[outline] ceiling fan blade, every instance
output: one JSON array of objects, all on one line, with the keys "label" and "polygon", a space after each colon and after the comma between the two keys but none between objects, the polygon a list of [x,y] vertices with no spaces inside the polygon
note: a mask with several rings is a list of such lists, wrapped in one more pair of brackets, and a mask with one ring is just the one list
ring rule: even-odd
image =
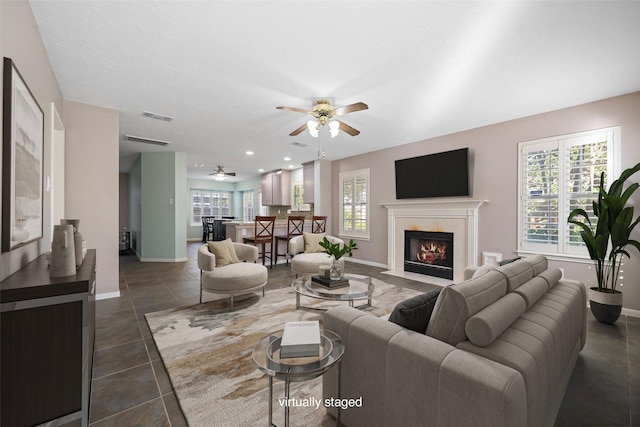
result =
[{"label": "ceiling fan blade", "polygon": [[364,110],[368,109],[368,105],[362,102],[358,102],[353,104],[336,108],[333,111],[334,115],[341,115],[346,114],[352,112]]},{"label": "ceiling fan blade", "polygon": [[279,107],[275,107],[278,109],[295,112],[297,112],[305,114],[313,114],[313,112],[311,111],[301,109],[297,108],[282,106],[277,106]]},{"label": "ceiling fan blade", "polygon": [[307,130],[307,124],[304,124],[289,134],[291,136],[295,136],[299,134],[305,130],[306,128]]},{"label": "ceiling fan blade", "polygon": [[341,121],[338,121],[340,130],[352,136],[356,136],[361,132],[356,129],[346,124]]},{"label": "ceiling fan blade", "polygon": [[225,175],[230,176],[236,176],[236,173],[234,172],[225,172]]}]

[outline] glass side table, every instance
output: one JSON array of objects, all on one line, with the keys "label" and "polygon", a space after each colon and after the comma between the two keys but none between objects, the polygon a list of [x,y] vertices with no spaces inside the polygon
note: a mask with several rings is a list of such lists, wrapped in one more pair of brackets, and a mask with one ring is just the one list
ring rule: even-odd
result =
[{"label": "glass side table", "polygon": [[[268,375],[269,385],[269,426],[273,426],[273,378],[285,381],[285,400],[290,399],[290,383],[306,381],[319,377],[335,366],[337,370],[337,397],[340,398],[340,362],[344,352],[344,348],[341,338],[334,332],[321,328],[320,333],[321,341],[319,355],[314,357],[292,358],[280,358],[280,347],[283,331],[281,330],[270,334],[261,339],[256,345],[252,353],[253,361],[257,368]],[[285,427],[289,427],[289,407],[285,405]],[[340,408],[336,407],[336,425],[340,425]]]}]

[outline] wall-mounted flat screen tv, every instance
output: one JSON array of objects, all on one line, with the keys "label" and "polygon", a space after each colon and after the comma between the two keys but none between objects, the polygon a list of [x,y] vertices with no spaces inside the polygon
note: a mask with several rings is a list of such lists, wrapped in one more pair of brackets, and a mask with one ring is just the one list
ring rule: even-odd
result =
[{"label": "wall-mounted flat screen tv", "polygon": [[469,196],[468,148],[454,150],[395,161],[396,197],[398,199]]}]

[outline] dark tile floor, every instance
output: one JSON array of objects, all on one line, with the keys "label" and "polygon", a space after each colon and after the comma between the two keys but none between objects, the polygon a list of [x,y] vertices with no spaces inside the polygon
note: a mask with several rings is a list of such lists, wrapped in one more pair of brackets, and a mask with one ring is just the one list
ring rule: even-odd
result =
[{"label": "dark tile floor", "polygon": [[[199,243],[188,243],[188,261],[180,263],[139,263],[134,256],[120,256],[120,298],[97,301],[96,336],[90,414],[90,426],[187,426],[143,314],[169,308],[197,304],[199,299],[198,270],[195,259]],[[587,345],[580,355],[556,422],[556,426],[640,426],[640,319],[624,316],[613,326],[599,324],[589,315]],[[350,263],[346,266],[349,272],[371,275],[389,283],[420,289],[423,285],[413,281],[380,274],[383,269]],[[267,290],[288,286],[295,275],[282,263],[270,270]],[[205,293],[205,300],[212,298]]]}]

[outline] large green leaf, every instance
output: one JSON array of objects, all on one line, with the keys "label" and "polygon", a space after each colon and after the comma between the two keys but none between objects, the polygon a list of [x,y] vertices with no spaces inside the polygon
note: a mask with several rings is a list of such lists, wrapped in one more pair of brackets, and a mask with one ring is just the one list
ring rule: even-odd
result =
[{"label": "large green leaf", "polygon": [[[637,165],[622,172],[619,177],[611,185],[607,192],[604,187],[604,172],[601,176],[597,200],[593,201],[592,205],[594,214],[598,219],[594,229],[587,213],[582,209],[574,209],[568,217],[567,222],[581,227],[580,234],[591,258],[594,262],[599,289],[615,290],[618,278],[622,257],[630,257],[629,253],[625,248],[630,245],[640,251],[640,242],[630,239],[631,233],[640,222],[640,216],[634,220],[634,206],[626,206],[632,195],[640,187],[639,183],[633,183],[624,190],[624,184],[627,179],[640,170],[640,162]],[[609,252],[609,242],[612,246]]]}]

